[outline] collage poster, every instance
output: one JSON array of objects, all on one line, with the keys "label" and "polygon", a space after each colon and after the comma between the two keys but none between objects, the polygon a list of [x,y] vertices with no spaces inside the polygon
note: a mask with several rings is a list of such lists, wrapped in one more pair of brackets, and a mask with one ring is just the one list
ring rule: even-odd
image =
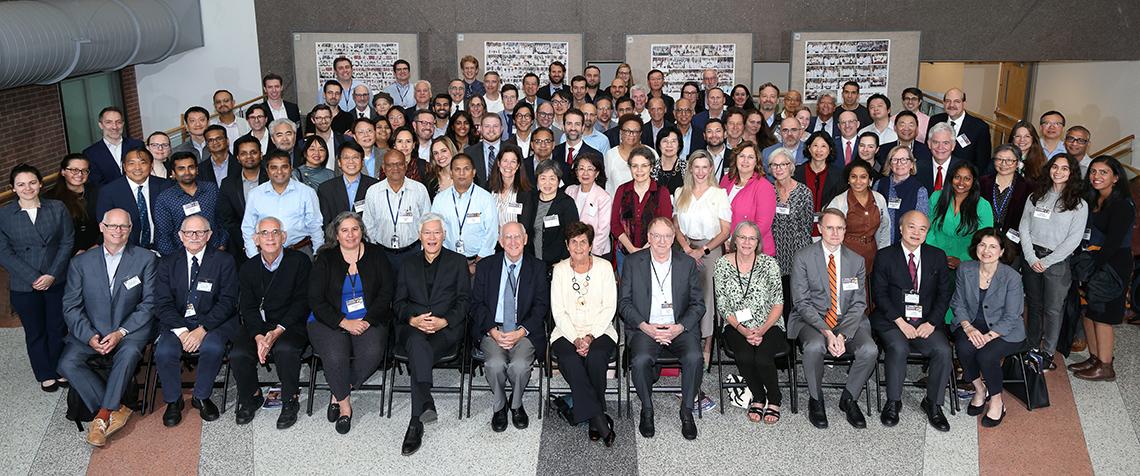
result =
[{"label": "collage poster", "polygon": [[735,84],[736,43],[704,44],[651,44],[650,68],[664,71],[665,81],[663,91],[676,99],[680,99],[680,90],[684,83],[690,81],[701,83],[703,70],[710,68],[717,68],[719,86],[726,91]]},{"label": "collage poster", "polygon": [[813,102],[826,91],[836,96],[845,81],[855,80],[860,84],[860,102],[864,102],[873,94],[888,94],[890,47],[890,39],[863,39],[861,40],[811,40],[805,41],[804,101]]},{"label": "collage poster", "polygon": [[[549,65],[555,61],[560,61],[564,66],[569,64],[569,43],[558,41],[515,41],[484,41],[484,59],[482,71],[494,71],[499,73],[502,84],[513,84],[521,89],[523,77],[528,73],[533,73],[539,76],[541,84],[547,82],[547,74]],[[568,74],[564,80],[568,84],[572,75]]]},{"label": "collage poster", "polygon": [[371,93],[376,93],[395,81],[392,68],[394,63],[400,56],[399,44],[395,42],[316,42],[317,84],[322,85],[329,80],[336,79],[333,62],[337,57],[344,56],[350,59],[353,65],[353,77],[367,85]]}]

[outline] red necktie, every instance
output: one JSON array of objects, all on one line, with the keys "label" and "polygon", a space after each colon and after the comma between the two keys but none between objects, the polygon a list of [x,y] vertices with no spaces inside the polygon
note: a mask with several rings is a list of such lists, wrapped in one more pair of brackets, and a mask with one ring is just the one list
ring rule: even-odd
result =
[{"label": "red necktie", "polygon": [[937,173],[935,180],[934,187],[934,191],[938,191],[942,190],[943,186],[943,181],[942,166],[938,166]]},{"label": "red necktie", "polygon": [[573,156],[574,152],[574,147],[568,147],[567,156],[567,164],[571,166],[573,166],[573,162],[574,160]]},{"label": "red necktie", "polygon": [[829,286],[830,292],[830,305],[824,317],[825,322],[829,328],[834,328],[837,324],[837,304],[838,300],[837,285],[837,276],[836,267],[833,254],[829,256],[828,263]]},{"label": "red necktie", "polygon": [[852,157],[852,149],[851,140],[846,141],[845,152],[845,165],[850,164]]},{"label": "red necktie", "polygon": [[912,282],[913,290],[917,291],[918,287],[917,274],[917,266],[914,260],[914,254],[909,252],[908,269]]}]

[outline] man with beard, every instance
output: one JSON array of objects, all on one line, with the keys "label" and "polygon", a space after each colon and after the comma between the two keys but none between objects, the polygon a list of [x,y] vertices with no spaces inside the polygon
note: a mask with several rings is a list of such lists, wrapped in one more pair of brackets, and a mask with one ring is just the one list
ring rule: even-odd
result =
[{"label": "man with beard", "polygon": [[175,254],[181,249],[183,244],[176,233],[186,217],[198,215],[206,219],[211,230],[218,230],[210,235],[209,246],[215,249],[224,249],[228,236],[226,230],[219,224],[217,209],[220,191],[216,184],[207,180],[197,181],[198,165],[194,160],[193,155],[187,152],[179,152],[172,157],[173,168],[172,173],[176,186],[168,188],[159,194],[153,206],[155,230],[155,249],[163,256]]},{"label": "man with beard", "polygon": [[548,68],[548,78],[549,82],[545,85],[537,92],[537,96],[549,102],[556,92],[567,88],[563,83],[565,72],[565,65],[559,61],[553,61]]},{"label": "man with beard", "polygon": [[706,143],[706,149],[709,153],[712,162],[714,167],[714,175],[718,183],[728,171],[731,168],[727,162],[727,149],[724,143],[724,124],[720,119],[712,118],[704,127],[704,139]]},{"label": "man with beard", "polygon": [[[310,116],[315,127],[311,132],[324,140],[328,150],[328,155],[327,168],[332,169],[336,159],[336,151],[340,145],[348,141],[346,137],[332,128],[332,113],[336,109],[323,104],[315,106]],[[304,164],[303,154],[298,158],[300,162],[294,162],[292,166],[297,167]],[[340,113],[337,117],[350,118],[353,115],[346,113]]]},{"label": "man with beard", "polygon": [[600,91],[600,68],[593,65],[589,65],[584,69],[583,74],[586,80],[586,94],[587,102],[594,103],[599,97],[599,91],[604,95],[604,91]]},{"label": "man with beard", "polygon": [[232,94],[228,91],[223,89],[215,92],[213,96],[213,103],[218,116],[211,120],[209,124],[216,124],[225,127],[228,139],[227,149],[232,152],[232,144],[239,137],[250,132],[250,127],[246,120],[236,115],[234,111],[234,100]]},{"label": "man with beard", "polygon": [[248,135],[235,141],[236,157],[241,167],[240,173],[228,176],[222,181],[217,209],[219,226],[214,230],[224,230],[228,238],[226,248],[239,264],[245,262],[244,246],[240,228],[245,209],[246,200],[250,192],[259,185],[269,180],[268,174],[261,165],[263,155],[256,140]]},{"label": "man with beard", "polygon": [[761,85],[758,91],[759,97],[759,109],[766,121],[769,129],[773,128],[778,122],[776,118],[776,109],[780,91],[778,87],[771,83],[766,83]]},{"label": "man with beard", "polygon": [[222,126],[214,124],[208,127],[204,133],[208,154],[200,162],[198,166],[202,180],[213,182],[216,186],[220,186],[221,181],[231,173],[238,173],[240,168],[229,149],[226,129]]},{"label": "man with beard", "polygon": [[450,115],[451,107],[451,99],[449,95],[444,93],[440,93],[433,98],[432,105],[432,111],[434,115],[434,127],[433,138],[441,136],[445,133]]},{"label": "man with beard", "polygon": [[342,92],[339,84],[335,81],[328,81],[325,85],[325,97],[324,102],[319,104],[311,111],[306,119],[306,123],[304,131],[307,133],[313,133],[316,127],[314,123],[314,114],[318,106],[323,105],[329,107],[330,125],[331,129],[339,133],[343,133],[350,128],[353,119],[351,114],[347,113],[340,109],[339,105]]},{"label": "man with beard", "polygon": [[414,105],[414,99],[411,94],[410,73],[410,63],[403,59],[398,59],[393,64],[393,71],[396,81],[384,89],[384,92],[388,93],[392,99],[392,104],[407,108]]},{"label": "man with beard", "polygon": [[837,110],[840,114],[845,111],[854,112],[859,123],[857,130],[867,126],[873,122],[868,109],[859,103],[860,95],[860,85],[854,81],[848,81],[843,84],[841,92],[842,99],[842,103]]},{"label": "man with beard", "polygon": [[[351,60],[343,55],[333,60],[333,67],[336,78],[328,81],[337,83],[341,92],[349,91],[350,92],[358,85],[364,84],[353,77],[353,65]],[[329,106],[339,107],[344,113],[352,110],[354,106],[350,97],[344,97],[338,94],[336,103]],[[316,103],[319,104],[323,101],[327,100],[327,83],[317,92]]]},{"label": "man with beard", "polygon": [[[582,133],[584,129],[584,113],[578,109],[570,109],[564,117],[565,137],[565,142],[556,146],[553,151],[553,160],[561,165],[563,182],[567,185],[578,184],[576,174],[569,173],[573,166],[574,158],[585,152],[591,152],[601,154],[598,150],[585,143],[582,139]],[[528,173],[534,173],[534,169],[528,169]]]}]

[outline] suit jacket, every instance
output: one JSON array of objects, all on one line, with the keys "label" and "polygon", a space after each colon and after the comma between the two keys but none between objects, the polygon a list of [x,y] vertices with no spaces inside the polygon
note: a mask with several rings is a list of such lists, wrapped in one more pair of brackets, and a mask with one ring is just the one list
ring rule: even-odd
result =
[{"label": "suit jacket", "polygon": [[[964,112],[961,126],[959,130],[959,135],[965,135],[970,144],[963,148],[955,137],[955,154],[973,163],[983,175],[992,165],[992,152],[990,128],[983,120]],[[929,127],[941,122],[949,122],[948,114],[941,113],[930,117]]]},{"label": "suit jacket", "polygon": [[195,317],[185,317],[190,289],[189,276],[190,264],[184,249],[164,257],[157,263],[157,278],[155,288],[155,316],[161,329],[168,330],[183,327],[193,330],[200,325],[209,333],[220,328],[237,330],[238,278],[233,259],[229,254],[206,247],[200,262],[196,285]]},{"label": "suit jacket", "polygon": [[376,178],[361,174],[358,179],[359,183],[355,194],[350,203],[342,176],[335,177],[322,183],[318,188],[317,194],[324,224],[326,227],[341,212],[355,209],[354,205],[365,200],[368,188],[379,182]]},{"label": "suit jacket", "polygon": [[[875,257],[871,283],[872,296],[876,305],[870,317],[872,327],[880,333],[896,328],[895,319],[900,318],[910,321],[905,315],[905,294],[912,290],[913,284],[909,274],[907,252],[899,242],[895,244],[878,250]],[[919,249],[920,272],[918,293],[919,303],[923,306],[921,323],[930,323],[940,332],[944,332],[946,311],[949,307],[951,296],[951,284],[945,253],[938,248],[924,243]]]},{"label": "suit jacket", "polygon": [[[836,138],[840,137],[840,129],[838,125],[838,115],[833,114],[829,121],[829,126],[826,132],[831,135],[832,138]],[[807,131],[813,132],[817,129],[818,116],[812,116],[809,121]]]},{"label": "suit jacket", "polygon": [[[641,332],[638,326],[643,322],[649,322],[652,298],[653,278],[651,249],[644,249],[627,256],[624,261],[622,274],[625,278],[619,287],[618,310],[628,332]],[[671,249],[671,269],[670,278],[672,291],[674,322],[683,326],[686,332],[700,332],[700,321],[705,313],[706,307],[704,300],[703,279],[692,258],[676,249]]]},{"label": "suit jacket", "polygon": [[[918,160],[916,168],[916,174],[924,187],[927,189],[928,193],[932,195],[935,190],[934,185],[935,172],[931,160]],[[962,159],[958,156],[952,155],[943,171],[943,187],[949,187],[951,182],[949,171],[953,169]]]},{"label": "suit jacket", "polygon": [[[244,253],[244,240],[240,229],[245,210],[246,201],[240,173],[228,175],[222,182],[217,209],[219,225],[228,232],[228,241],[226,247],[234,257],[236,263],[240,265],[247,259]],[[258,184],[262,184],[269,180],[267,173],[263,167],[259,171]]]},{"label": "suit jacket", "polygon": [[[318,254],[310,276],[308,298],[310,307],[317,321],[331,328],[340,330],[339,324],[344,317],[342,310],[344,280],[348,273],[348,266],[337,246],[321,250]],[[394,292],[394,276],[384,252],[378,245],[362,242],[364,252],[357,264],[358,278],[363,291],[363,299],[366,313],[364,320],[373,326],[387,326],[391,319],[391,305]]]},{"label": "suit jacket", "polygon": [[283,248],[280,265],[272,274],[265,267],[260,254],[256,254],[241,265],[238,276],[239,292],[238,310],[243,327],[250,335],[267,333],[279,325],[289,332],[299,332],[304,333],[305,321],[309,314],[309,304],[307,296],[312,265],[310,259],[302,252]]},{"label": "suit jacket", "polygon": [[[692,120],[693,125],[701,128],[705,128],[711,117],[708,110],[705,110],[696,114]],[[721,118],[723,119],[727,117],[727,110],[728,106],[726,105],[722,110]]]},{"label": "suit jacket", "polygon": [[[299,126],[300,124],[301,116],[298,105],[295,103],[282,100],[288,119],[292,121]],[[267,99],[260,104],[264,105],[267,109],[270,108]],[[273,118],[269,117],[269,122],[272,122]]]},{"label": "suit jacket", "polygon": [[[96,216],[98,220],[102,220],[103,214],[112,209],[119,208],[127,211],[130,215],[132,223],[129,240],[133,244],[137,244],[141,229],[139,225],[141,220],[137,203],[135,189],[136,185],[127,178],[123,176],[100,189],[96,207]],[[175,184],[169,180],[149,175],[148,180],[148,192],[147,203],[152,216],[156,201],[161,192]],[[151,229],[151,237],[153,241],[155,230]]]},{"label": "suit jacket", "polygon": [[[656,150],[656,136],[653,132],[653,128],[651,122],[647,122],[643,126],[640,140],[642,144]],[[667,117],[663,123],[662,130],[666,127],[675,126]]]},{"label": "suit jacket", "polygon": [[67,267],[74,243],[74,225],[71,217],[63,203],[57,200],[41,199],[34,225],[27,213],[21,210],[16,199],[0,207],[0,265],[8,274],[10,290],[20,292],[31,292],[33,282],[43,275],[52,275],[60,285],[66,280]]},{"label": "suit jacket", "polygon": [[[829,328],[823,318],[830,306],[830,295],[826,256],[822,244],[814,243],[801,249],[794,255],[790,284],[793,291],[793,309],[787,324],[788,336],[793,339],[798,337],[800,330],[809,327],[822,331]],[[844,336],[849,340],[866,325],[869,331],[869,324],[864,314],[866,307],[866,277],[863,258],[845,246],[841,246],[838,276],[839,298],[841,314],[837,316],[837,324],[833,332]],[[843,290],[843,281],[855,278],[857,285],[856,289]]]},{"label": "suit jacket", "polygon": [[94,335],[105,336],[121,328],[130,333],[150,334],[152,330],[155,299],[156,257],[151,251],[128,244],[120,251],[122,255],[112,281],[108,281],[107,267],[104,258],[104,248],[100,247],[78,255],[71,260],[65,291],[62,301],[63,313],[69,334],[67,338],[80,345],[86,345]]},{"label": "suit jacket", "polygon": [[[998,263],[996,272],[992,278],[985,299],[982,303],[986,321],[991,330],[998,333],[1004,341],[1015,343],[1026,339],[1025,326],[1022,316],[1025,298],[1021,275],[1005,264]],[[979,306],[979,278],[980,262],[976,261],[961,262],[956,274],[957,282],[951,304],[954,314],[952,328],[958,328],[964,322],[970,322],[976,317]]]},{"label": "suit jacket", "polygon": [[[566,156],[568,147],[565,142],[554,147],[552,154],[552,159],[557,163],[561,164],[562,172],[562,181],[565,186],[578,184],[577,177],[573,170],[573,164],[567,162]],[[584,141],[581,141],[578,147],[575,148],[574,155],[576,159],[580,154],[588,152],[593,152],[604,158],[604,152],[596,150]],[[604,166],[603,170],[599,170],[599,176],[596,181],[600,180],[604,187]],[[528,178],[533,177],[534,167],[532,162],[532,166],[528,171]],[[536,185],[536,180],[532,180],[532,185]]]},{"label": "suit jacket", "polygon": [[[85,148],[82,153],[89,161],[90,174],[89,179],[92,183],[101,186],[123,176],[122,167],[116,163],[110,151],[101,137],[98,141]],[[139,140],[123,136],[121,144],[121,157],[125,157],[127,151],[141,149],[146,146]]]},{"label": "suit jacket", "polygon": [[447,341],[457,341],[465,330],[470,301],[471,281],[465,257],[443,247],[433,266],[437,267],[431,290],[427,288],[424,252],[419,250],[404,258],[401,267],[397,272],[396,292],[393,305],[397,326],[407,326],[412,317],[428,312],[435,316],[446,318],[447,326],[439,331]]},{"label": "suit jacket", "polygon": [[[537,97],[545,101],[552,101],[551,83],[546,84],[542,85],[536,94]],[[564,81],[560,88],[556,88],[559,89],[569,91],[569,85]]]},{"label": "suit jacket", "polygon": [[[898,146],[898,142],[894,141],[880,145],[876,158],[877,166],[877,170],[881,170],[882,166],[887,163],[889,153],[894,147]],[[912,151],[918,161],[929,160],[933,157],[929,148],[923,142],[913,141]]]},{"label": "suit jacket", "polygon": [[[547,315],[550,313],[550,290],[549,269],[546,263],[536,258],[529,253],[524,253],[521,268],[517,270],[516,323],[527,330],[527,337],[534,346],[537,355],[545,351],[547,336],[545,325]],[[471,333],[476,342],[489,333],[491,329],[500,326],[496,321],[496,314],[503,291],[499,285],[503,272],[505,253],[501,251],[477,263],[471,292],[470,311],[469,316]]]},{"label": "suit jacket", "polygon": [[[178,152],[189,152],[193,154],[196,160],[201,161],[202,159],[202,155],[194,145],[192,139],[188,139],[171,150],[171,155]],[[172,169],[171,164],[167,165],[168,170]],[[270,141],[271,147],[272,150],[272,141]]]},{"label": "suit jacket", "polygon": [[[480,141],[466,147],[463,152],[472,158],[476,175],[474,183],[484,189],[488,188],[487,184],[489,180],[489,170],[487,166],[487,159],[484,152],[484,143]],[[500,141],[496,149],[496,153],[502,150],[503,141]],[[490,163],[494,163],[493,157]]]},{"label": "suit jacket", "polygon": [[611,147],[617,146],[620,142],[620,126],[615,126],[608,129],[603,133],[609,141]]},{"label": "suit jacket", "polygon": [[704,129],[693,124],[690,128],[692,132],[687,145],[690,155],[697,150],[704,149],[708,146],[704,137]]},{"label": "suit jacket", "polygon": [[[198,163],[198,173],[197,180],[204,181],[208,181],[220,187],[213,165],[212,158],[208,156]],[[233,154],[230,152],[227,162],[227,177],[237,175],[241,173],[241,165]]]}]

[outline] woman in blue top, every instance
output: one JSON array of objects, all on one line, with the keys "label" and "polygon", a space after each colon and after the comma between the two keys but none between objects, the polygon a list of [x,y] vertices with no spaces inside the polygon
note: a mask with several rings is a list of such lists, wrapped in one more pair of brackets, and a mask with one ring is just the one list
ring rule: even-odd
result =
[{"label": "woman in blue top", "polygon": [[[926,214],[929,209],[929,198],[927,190],[916,176],[916,159],[911,149],[902,144],[891,149],[887,155],[887,159],[882,171],[885,176],[877,181],[875,190],[887,200],[887,211],[890,216],[890,223],[898,223],[903,215],[912,210],[918,210]],[[897,243],[900,239],[900,233],[898,227],[892,227],[891,234],[891,244]]]}]

